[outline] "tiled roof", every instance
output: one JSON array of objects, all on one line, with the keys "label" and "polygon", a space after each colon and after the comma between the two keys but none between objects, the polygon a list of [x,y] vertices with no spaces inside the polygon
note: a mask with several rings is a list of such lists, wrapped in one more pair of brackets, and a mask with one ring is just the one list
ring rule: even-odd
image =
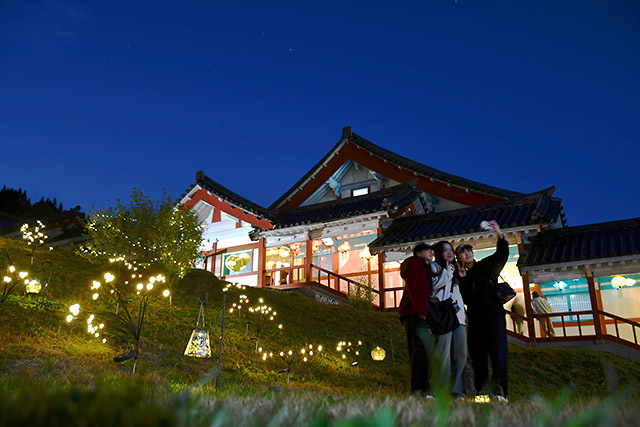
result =
[{"label": "tiled roof", "polygon": [[347,217],[385,211],[395,211],[406,207],[421,195],[421,191],[414,188],[418,180],[414,180],[408,183],[392,187],[365,195],[329,201],[317,204],[299,207],[293,209],[273,212],[271,217],[277,228],[321,222],[326,222]]},{"label": "tiled roof", "polygon": [[606,258],[621,257],[640,254],[640,218],[556,229],[546,231],[531,238],[530,243],[525,246],[525,252],[518,262],[518,267],[525,267],[555,264]]},{"label": "tiled roof", "polygon": [[235,206],[255,215],[260,219],[263,218],[270,219],[270,214],[265,208],[237,194],[205,175],[203,171],[198,171],[196,175],[195,183],[221,199]]},{"label": "tiled roof", "polygon": [[278,207],[289,197],[294,193],[318,170],[323,167],[326,163],[343,144],[345,142],[350,142],[390,162],[421,175],[440,181],[486,194],[504,198],[520,196],[524,194],[487,185],[446,173],[414,161],[383,148],[361,137],[353,132],[349,126],[343,128],[343,136],[339,142],[306,174],[293,186],[269,207],[270,210]]},{"label": "tiled roof", "polygon": [[511,228],[521,226],[553,223],[561,214],[561,199],[552,197],[554,187],[542,191],[490,204],[416,216],[398,218],[375,240],[368,246],[373,250],[381,250],[407,244],[452,236],[481,232],[480,223],[484,220],[496,220],[502,228]]}]

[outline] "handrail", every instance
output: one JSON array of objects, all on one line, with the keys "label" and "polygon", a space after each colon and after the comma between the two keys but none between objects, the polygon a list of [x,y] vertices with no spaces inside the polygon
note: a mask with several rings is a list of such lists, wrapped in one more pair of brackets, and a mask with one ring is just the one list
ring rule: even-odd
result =
[{"label": "handrail", "polygon": [[[521,333],[515,332],[515,324],[513,331],[507,330],[510,334],[529,341],[556,342],[590,339],[599,339],[612,340],[638,349],[640,345],[639,339],[639,335],[635,328],[640,328],[640,323],[617,315],[600,310],[589,310],[569,312],[554,312],[550,313],[534,314],[530,317],[525,316],[506,310],[506,313],[510,315],[513,319],[518,319],[529,322],[537,319],[540,321],[555,317],[560,317],[560,322],[552,322],[561,324],[562,336],[556,336],[538,337],[540,336],[528,337]],[[596,329],[597,323],[593,320],[583,320],[579,316],[603,316],[601,322],[604,324],[602,330],[594,329],[594,332],[585,333],[583,329],[586,326],[592,326]],[[626,324],[630,326],[633,338],[625,337],[621,336],[619,324]],[[612,319],[615,328],[615,332],[609,332],[604,321],[607,318]],[[568,316],[576,316],[576,324],[568,325],[564,318]],[[567,327],[578,327],[577,334],[567,334]]]},{"label": "handrail", "polygon": [[[325,273],[327,278],[327,285],[322,284],[322,278],[320,274],[318,274],[318,283],[328,287],[344,294],[349,295],[351,291],[351,286],[355,286],[359,288],[364,287],[368,288],[375,294],[379,295],[379,291],[371,286],[364,285],[358,282],[321,267],[311,264],[312,271],[317,269],[319,273]],[[346,293],[342,291],[340,285],[341,281],[347,282],[347,291]],[[331,287],[332,277],[335,283],[335,287]]]},{"label": "handrail", "polygon": [[615,319],[622,322],[627,323],[635,327],[636,327],[640,328],[640,323],[629,319],[624,318],[620,316],[607,312],[601,310],[597,310],[598,314],[603,315],[607,317],[612,317],[610,318]]}]

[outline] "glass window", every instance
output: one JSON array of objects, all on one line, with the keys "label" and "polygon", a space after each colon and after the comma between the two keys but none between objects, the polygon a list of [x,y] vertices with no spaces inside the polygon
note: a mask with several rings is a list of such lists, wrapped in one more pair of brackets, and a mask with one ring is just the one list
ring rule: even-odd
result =
[{"label": "glass window", "polygon": [[252,271],[251,266],[252,255],[253,251],[251,250],[229,253],[224,254],[223,261],[222,269],[223,271],[222,275],[225,276],[239,274],[248,273]]},{"label": "glass window", "polygon": [[369,193],[369,189],[368,187],[364,187],[364,188],[353,189],[352,192],[352,196],[354,197],[368,194]]}]

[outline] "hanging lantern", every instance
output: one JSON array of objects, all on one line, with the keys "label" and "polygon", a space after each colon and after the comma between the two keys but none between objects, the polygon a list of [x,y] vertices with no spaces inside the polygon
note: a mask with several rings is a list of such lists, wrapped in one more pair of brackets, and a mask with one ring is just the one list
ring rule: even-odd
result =
[{"label": "hanging lantern", "polygon": [[345,240],[342,244],[338,246],[338,252],[344,253],[349,251],[351,250],[351,246],[348,241],[349,240]]},{"label": "hanging lantern", "polygon": [[371,356],[374,361],[379,361],[379,362],[384,360],[386,356],[386,351],[382,348],[378,346],[376,346],[371,352]]},{"label": "hanging lantern", "polygon": [[211,353],[209,333],[207,330],[202,329],[198,329],[201,316],[203,320],[203,328],[205,327],[203,307],[205,306],[201,302],[196,327],[192,332],[191,336],[184,353],[185,356],[207,358],[211,357]]},{"label": "hanging lantern", "polygon": [[26,293],[29,294],[37,294],[41,292],[42,287],[41,283],[37,280],[33,279],[34,280],[26,281]]},{"label": "hanging lantern", "polygon": [[626,278],[623,276],[616,276],[612,278],[611,283],[611,284],[614,288],[619,289],[626,285]]},{"label": "hanging lantern", "polygon": [[558,281],[553,284],[553,287],[561,291],[567,288],[568,286],[568,284],[566,282],[562,281]]},{"label": "hanging lantern", "polygon": [[373,256],[370,251],[368,246],[365,246],[364,250],[360,252],[360,257],[368,260],[372,258]]}]

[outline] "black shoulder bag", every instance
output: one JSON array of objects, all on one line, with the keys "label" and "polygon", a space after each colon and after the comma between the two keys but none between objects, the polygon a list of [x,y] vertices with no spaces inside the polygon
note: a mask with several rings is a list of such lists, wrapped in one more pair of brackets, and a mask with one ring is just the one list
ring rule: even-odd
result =
[{"label": "black shoulder bag", "polygon": [[[427,316],[427,323],[432,333],[436,335],[441,335],[454,330],[459,326],[459,323],[455,308],[451,296],[447,299],[442,301],[428,301],[429,309]],[[450,294],[451,288],[449,287],[445,295]]]},{"label": "black shoulder bag", "polygon": [[503,305],[508,302],[516,296],[515,290],[503,279],[501,275],[499,277],[504,281],[498,282],[496,286],[496,295],[499,302]]}]

